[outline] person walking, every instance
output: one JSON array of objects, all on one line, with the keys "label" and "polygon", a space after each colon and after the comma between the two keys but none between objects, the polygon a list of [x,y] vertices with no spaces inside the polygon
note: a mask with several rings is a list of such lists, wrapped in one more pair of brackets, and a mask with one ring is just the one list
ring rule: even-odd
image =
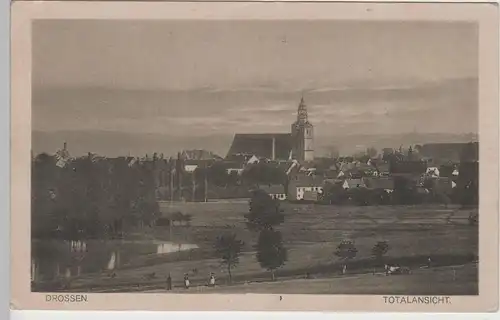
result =
[{"label": "person walking", "polygon": [[169,272],[167,279],[167,289],[168,291],[172,290],[172,280],[171,275]]},{"label": "person walking", "polygon": [[190,283],[189,278],[187,272],[184,277],[184,283],[185,289],[189,289]]},{"label": "person walking", "polygon": [[213,273],[211,273],[209,280],[209,287],[214,287],[215,285],[215,277]]}]

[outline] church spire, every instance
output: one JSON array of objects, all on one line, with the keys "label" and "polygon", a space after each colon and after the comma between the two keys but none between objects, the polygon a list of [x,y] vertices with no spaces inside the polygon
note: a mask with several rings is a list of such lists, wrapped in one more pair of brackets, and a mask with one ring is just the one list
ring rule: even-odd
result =
[{"label": "church spire", "polygon": [[303,124],[308,122],[308,118],[307,107],[304,101],[304,99],[302,95],[300,103],[298,107],[297,118],[297,123],[299,123]]}]

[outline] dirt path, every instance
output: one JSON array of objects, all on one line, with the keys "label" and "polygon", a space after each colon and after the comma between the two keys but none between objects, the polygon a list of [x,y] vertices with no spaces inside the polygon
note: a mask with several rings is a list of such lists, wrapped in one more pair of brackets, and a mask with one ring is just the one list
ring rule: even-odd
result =
[{"label": "dirt path", "polygon": [[213,288],[202,286],[192,287],[188,290],[179,288],[172,291],[160,290],[149,290],[144,292],[155,293],[210,293],[214,294],[227,293],[257,293],[284,294],[288,293],[299,294],[404,294],[427,295],[473,295],[478,293],[477,280],[477,265],[473,264],[461,265],[427,269],[417,269],[411,275],[387,276],[383,273],[355,275],[342,277],[277,281],[277,282],[258,282],[228,286],[220,286]]}]

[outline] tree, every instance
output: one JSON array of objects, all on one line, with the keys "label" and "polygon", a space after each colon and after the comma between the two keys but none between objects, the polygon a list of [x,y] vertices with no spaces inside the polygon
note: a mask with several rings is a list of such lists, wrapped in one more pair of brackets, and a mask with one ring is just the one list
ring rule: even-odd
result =
[{"label": "tree", "polygon": [[353,156],[354,159],[360,162],[365,163],[370,159],[368,158],[370,158],[366,152],[362,151],[357,151]]},{"label": "tree", "polygon": [[42,154],[33,159],[32,172],[32,218],[36,227],[32,231],[36,237],[46,236],[66,240],[78,240],[92,238],[104,238],[122,233],[123,222],[129,220],[134,222],[141,221],[149,224],[154,220],[159,209],[155,193],[154,171],[150,166],[138,164],[130,166],[130,161],[125,158],[121,159],[98,159],[92,154],[71,160],[63,167],[56,166],[54,157]]},{"label": "tree", "polygon": [[281,232],[270,229],[260,231],[256,248],[257,252],[256,256],[259,263],[261,267],[271,272],[271,276],[273,281],[275,280],[275,270],[283,266],[287,260],[287,249],[283,246],[283,242]]},{"label": "tree", "polygon": [[383,148],[382,153],[382,159],[387,162],[392,160],[394,156],[394,150],[391,148]]},{"label": "tree", "polygon": [[269,163],[264,162],[260,162],[248,166],[243,172],[242,177],[248,184],[264,185],[273,184],[279,184],[283,185],[287,179],[286,173],[284,171]]},{"label": "tree", "polygon": [[279,201],[270,197],[265,191],[259,189],[254,191],[251,198],[249,206],[249,213],[245,214],[247,229],[254,231],[258,231],[267,229],[271,229],[275,226],[284,222],[284,216],[280,209]]},{"label": "tree", "polygon": [[349,240],[343,240],[338,246],[335,255],[341,259],[342,263],[342,269],[345,270],[347,266],[347,262],[352,259],[356,257],[358,251],[353,242]]},{"label": "tree", "polygon": [[216,186],[221,187],[226,187],[229,181],[229,175],[226,170],[226,168],[224,164],[220,162],[216,162],[206,169],[207,171],[207,178],[210,183]]},{"label": "tree", "polygon": [[349,189],[348,192],[349,194],[352,198],[355,203],[360,206],[366,206],[371,204],[372,193],[373,192],[368,189],[363,187],[359,187],[357,188]]},{"label": "tree", "polygon": [[393,196],[394,204],[411,204],[415,202],[415,192],[412,181],[406,177],[395,176],[394,179],[394,191],[392,195]]},{"label": "tree", "polygon": [[229,277],[229,282],[232,283],[232,278],[231,269],[237,266],[239,262],[239,256],[244,245],[244,242],[238,239],[234,233],[228,234],[217,237],[214,247],[215,247],[216,253],[219,258],[222,259],[222,263],[227,266]]},{"label": "tree", "polygon": [[414,160],[414,155],[412,147],[410,146],[408,150],[407,155],[408,160]]},{"label": "tree", "polygon": [[470,142],[466,144],[465,144],[460,153],[460,161],[461,163],[468,162],[473,162],[477,161],[479,149],[479,143]]},{"label": "tree", "polygon": [[377,262],[381,263],[383,260],[384,255],[388,252],[389,248],[387,241],[379,241],[373,246],[372,251],[372,256]]}]

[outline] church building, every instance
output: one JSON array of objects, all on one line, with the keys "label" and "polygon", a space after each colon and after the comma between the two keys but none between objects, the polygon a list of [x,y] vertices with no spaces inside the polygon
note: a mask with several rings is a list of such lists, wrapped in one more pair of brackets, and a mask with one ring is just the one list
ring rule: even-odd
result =
[{"label": "church building", "polygon": [[237,155],[249,155],[272,160],[277,160],[286,161],[295,159],[300,162],[309,162],[314,160],[314,130],[313,126],[308,120],[307,107],[302,97],[298,108],[296,121],[292,124],[290,133],[262,133],[240,134],[235,134],[234,138],[226,158],[231,158]]},{"label": "church building", "polygon": [[291,129],[291,136],[293,143],[293,148],[292,152],[295,156],[295,159],[301,162],[309,162],[314,160],[314,153],[313,142],[314,138],[313,129],[313,125],[308,121],[308,117],[307,108],[305,104],[304,99],[302,98],[299,105],[297,115],[297,120],[292,124]]}]

